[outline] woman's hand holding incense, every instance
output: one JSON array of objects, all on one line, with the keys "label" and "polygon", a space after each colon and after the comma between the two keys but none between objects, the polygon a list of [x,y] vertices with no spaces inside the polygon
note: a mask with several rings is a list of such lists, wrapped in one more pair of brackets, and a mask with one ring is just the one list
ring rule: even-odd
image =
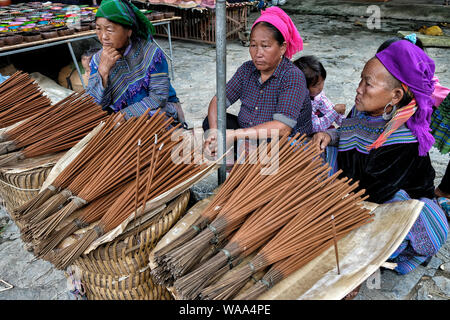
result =
[{"label": "woman's hand holding incense", "polygon": [[[209,130],[209,133],[204,143],[204,148],[206,152],[207,155],[211,157],[215,157],[217,155],[218,149],[217,130]],[[226,149],[228,149],[232,146],[234,141],[236,137],[236,131],[240,130],[227,129],[226,132]]]}]

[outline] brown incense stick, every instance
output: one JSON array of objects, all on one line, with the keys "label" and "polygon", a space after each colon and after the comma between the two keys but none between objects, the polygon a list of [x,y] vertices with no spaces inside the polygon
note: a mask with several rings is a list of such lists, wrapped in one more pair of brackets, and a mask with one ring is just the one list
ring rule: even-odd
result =
[{"label": "brown incense stick", "polygon": [[336,229],[334,219],[334,215],[331,215],[331,221],[333,233],[333,240],[335,251],[336,260],[337,266],[337,270],[339,275],[340,275],[339,258],[337,243],[336,234]]}]

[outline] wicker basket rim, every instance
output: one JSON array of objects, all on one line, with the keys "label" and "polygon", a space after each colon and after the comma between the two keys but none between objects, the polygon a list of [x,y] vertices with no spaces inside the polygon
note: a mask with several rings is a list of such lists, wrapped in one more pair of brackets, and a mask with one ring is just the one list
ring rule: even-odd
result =
[{"label": "wicker basket rim", "polygon": [[29,192],[36,191],[40,191],[40,188],[22,188],[11,184],[7,182],[0,178],[0,183],[1,183],[6,186],[10,187],[16,190]]},{"label": "wicker basket rim", "polygon": [[0,168],[0,172],[4,174],[9,174],[32,173],[55,165],[55,164],[64,153],[58,153],[56,154],[46,155],[39,157],[32,158],[28,158],[23,160],[19,160],[16,164],[12,165],[5,166]]},{"label": "wicker basket rim", "polygon": [[[164,219],[171,218],[179,214],[186,209],[190,194],[189,190],[182,193],[171,202],[162,212],[167,212],[153,223],[144,229],[140,230],[139,236],[149,231],[153,228],[159,224],[164,222]],[[120,244],[125,244],[136,235],[130,235],[123,239],[114,239],[113,241],[103,244],[91,252],[87,254],[82,254],[79,258],[100,261],[109,261],[106,259],[97,259],[95,256],[101,251],[107,251],[112,248]],[[140,249],[136,247],[136,249],[126,254],[131,255],[134,251],[138,251]],[[183,206],[177,209],[181,212],[178,212],[174,214],[174,210],[179,206]],[[117,254],[124,258],[121,253],[117,252]],[[112,255],[108,252],[108,256]],[[139,226],[135,227],[139,229]]]},{"label": "wicker basket rim", "polygon": [[[105,244],[86,255],[82,255],[75,261],[73,265],[81,270],[81,281],[85,284],[87,297],[91,300],[118,299],[171,299],[171,295],[164,286],[157,285],[152,279],[150,267],[148,263],[148,256],[151,250],[138,250],[139,259],[135,260],[133,251],[125,255],[120,254],[107,254],[108,259],[101,259],[100,250],[109,250],[112,246],[115,251],[117,242],[123,242],[128,241],[136,235],[132,235],[120,240],[116,240],[110,244]],[[190,191],[186,190],[179,195],[167,205],[163,212],[162,216],[139,233],[139,238],[144,240],[149,244],[150,239],[156,243],[159,238],[172,227],[178,218],[185,212],[189,201]],[[158,239],[153,239],[152,236],[146,237],[141,237],[145,232],[149,232],[154,228]],[[115,272],[120,271],[120,274],[115,274],[107,273],[110,271]],[[116,263],[116,266],[110,266],[111,262]]]}]

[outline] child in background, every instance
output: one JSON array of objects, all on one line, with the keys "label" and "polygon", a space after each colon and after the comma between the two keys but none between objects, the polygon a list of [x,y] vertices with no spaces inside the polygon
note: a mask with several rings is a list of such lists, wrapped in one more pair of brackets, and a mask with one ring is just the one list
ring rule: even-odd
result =
[{"label": "child in background", "polygon": [[85,52],[81,55],[81,63],[85,71],[83,75],[83,81],[86,86],[87,86],[89,79],[91,71],[90,67],[90,63],[93,55],[100,49],[98,48],[91,48]]},{"label": "child in background", "polygon": [[325,131],[331,127],[334,121],[338,125],[340,125],[345,112],[346,106],[345,104],[339,104],[333,105],[325,95],[323,91],[324,83],[326,76],[326,71],[320,61],[315,56],[303,56],[292,62],[304,73],[310,95],[312,107],[312,122],[313,132]]}]

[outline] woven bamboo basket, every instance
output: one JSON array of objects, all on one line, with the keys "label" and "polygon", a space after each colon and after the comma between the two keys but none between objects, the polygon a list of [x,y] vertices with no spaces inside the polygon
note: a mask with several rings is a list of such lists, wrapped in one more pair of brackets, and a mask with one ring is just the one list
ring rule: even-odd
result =
[{"label": "woven bamboo basket", "polygon": [[166,208],[151,220],[139,225],[112,241],[99,247],[88,254],[80,256],[73,264],[85,289],[87,299],[92,300],[168,300],[173,299],[165,287],[155,284],[152,278],[148,264],[150,252],[159,240],[177,221],[186,211],[190,195],[189,189],[167,204]]},{"label": "woven bamboo basket", "polygon": [[50,172],[63,153],[57,153],[59,154],[47,155],[39,157],[20,160],[17,163],[0,168],[0,195],[3,201],[3,204],[8,212],[11,214],[12,210],[22,205],[32,199],[38,194],[41,187]]}]

